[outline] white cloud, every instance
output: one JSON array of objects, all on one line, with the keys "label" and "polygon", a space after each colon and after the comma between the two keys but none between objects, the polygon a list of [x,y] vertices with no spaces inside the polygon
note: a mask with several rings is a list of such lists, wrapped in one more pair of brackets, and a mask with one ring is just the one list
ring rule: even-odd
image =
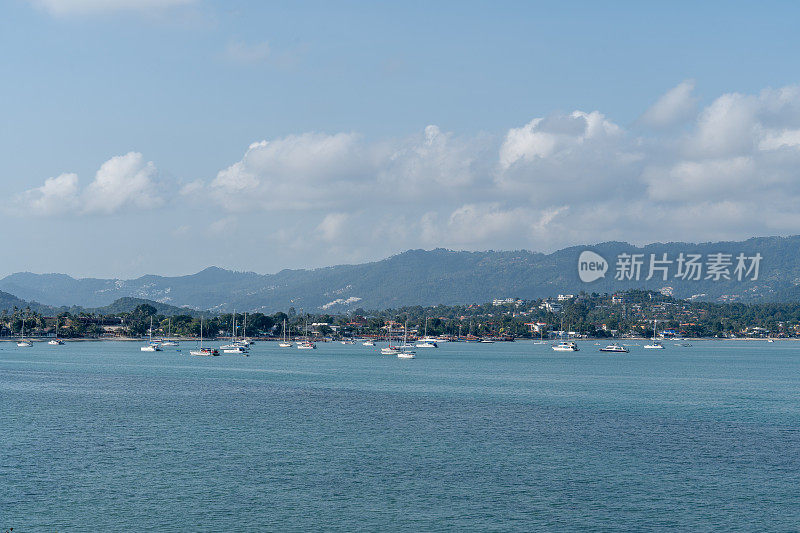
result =
[{"label": "white cloud", "polygon": [[34,5],[56,16],[79,14],[105,13],[117,11],[132,11],[149,12],[193,4],[197,0],[28,0]]},{"label": "white cloud", "polygon": [[[695,120],[680,129],[654,128],[643,135],[621,126],[597,110],[526,117],[500,135],[458,135],[433,124],[405,137],[372,141],[352,132],[328,133],[309,132],[254,142],[241,156],[209,180],[188,182],[173,196],[177,209],[192,198],[203,198],[205,210],[220,209],[219,217],[208,230],[211,235],[225,235],[234,230],[238,216],[250,226],[266,221],[264,234],[276,248],[307,257],[325,257],[316,264],[379,257],[406,248],[445,246],[468,249],[519,248],[547,249],[602,240],[652,241],[729,239],[759,234],[797,233],[800,221],[795,207],[800,201],[800,88],[788,87],[751,94],[726,93],[698,109]],[[107,213],[161,206],[164,187],[152,163],[146,163],[141,154],[131,153],[104,163],[92,184],[81,190],[74,175],[62,175],[18,196],[37,213]],[[669,124],[667,108],[679,111],[683,108],[664,96],[657,124]],[[691,101],[691,87],[684,81],[683,98],[671,97],[675,101]]]},{"label": "white cloud", "polygon": [[146,209],[150,209],[160,206],[163,202],[154,190],[155,186],[153,179],[156,174],[156,168],[152,162],[145,162],[141,153],[131,152],[122,156],[113,157],[104,163],[97,172],[94,181],[85,189],[82,200],[84,212],[109,214],[128,206]]},{"label": "white cloud", "polygon": [[641,122],[649,126],[657,128],[663,128],[675,125],[684,122],[693,116],[695,112],[698,99],[692,94],[695,84],[693,80],[685,80],[661,96],[641,117]]},{"label": "white cloud", "polygon": [[20,212],[46,216],[63,214],[75,208],[78,190],[78,176],[73,173],[65,173],[53,178],[48,178],[43,185],[24,192],[14,200]]},{"label": "white cloud", "polygon": [[111,158],[103,164],[97,172],[94,179],[84,190],[80,191],[78,175],[71,173],[66,173],[46,180],[42,186],[30,189],[14,197],[10,208],[12,212],[45,216],[64,214],[112,214],[129,207],[146,210],[162,206],[164,201],[157,193],[155,179],[157,172],[153,162],[145,162],[141,153],[131,152],[124,155]]}]

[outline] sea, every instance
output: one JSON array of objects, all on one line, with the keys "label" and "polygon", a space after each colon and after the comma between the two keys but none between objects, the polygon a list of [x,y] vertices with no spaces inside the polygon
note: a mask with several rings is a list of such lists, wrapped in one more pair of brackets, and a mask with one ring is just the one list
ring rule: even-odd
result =
[{"label": "sea", "polygon": [[488,344],[446,343],[435,349],[418,349],[415,360],[380,355],[378,347],[319,342],[317,350],[282,349],[274,342],[256,342],[248,356],[192,357],[193,342],[147,354],[132,342],[70,342],[60,347],[37,342],[31,349],[0,342],[0,532],[199,531],[799,531],[800,527],[800,341],[693,341],[690,347],[667,341],[665,350],[643,350],[643,342],[629,341],[630,354],[601,353],[595,341],[579,341],[579,353],[553,352],[548,345],[520,342]]}]

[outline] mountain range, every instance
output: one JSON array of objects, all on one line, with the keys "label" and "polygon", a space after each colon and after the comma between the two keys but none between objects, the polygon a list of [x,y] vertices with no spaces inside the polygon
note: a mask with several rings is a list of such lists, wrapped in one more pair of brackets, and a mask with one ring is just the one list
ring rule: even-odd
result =
[{"label": "mountain range", "polygon": [[[136,298],[156,301],[169,306],[216,311],[246,310],[272,312],[293,307],[311,312],[393,308],[410,305],[465,304],[486,302],[496,298],[542,298],[581,291],[602,293],[637,288],[670,292],[675,297],[719,301],[765,302],[797,301],[800,297],[800,236],[754,238],[739,242],[689,243],[655,243],[640,247],[621,242],[609,242],[588,246],[570,247],[547,254],[528,251],[492,251],[410,250],[379,261],[352,265],[341,265],[309,270],[285,270],[272,274],[232,271],[211,266],[195,274],[173,277],[149,275],[130,280],[89,278],[77,279],[64,274],[15,273],[0,280],[0,289],[18,298],[57,307],[74,306],[97,308],[110,305],[120,298]],[[606,261],[605,276],[589,283],[581,281],[578,274],[578,257],[587,249]],[[698,279],[683,279],[680,275],[678,262],[679,254],[700,256],[704,269]],[[641,270],[637,277],[618,279],[617,265],[624,254],[640,254]],[[759,254],[758,273],[751,269],[740,281],[735,270],[740,253],[749,260],[746,266],[752,267],[752,258]],[[659,260],[668,260],[668,273],[660,269],[648,280],[651,253]],[[722,276],[712,275],[708,264],[715,254],[721,254],[725,268]]]}]

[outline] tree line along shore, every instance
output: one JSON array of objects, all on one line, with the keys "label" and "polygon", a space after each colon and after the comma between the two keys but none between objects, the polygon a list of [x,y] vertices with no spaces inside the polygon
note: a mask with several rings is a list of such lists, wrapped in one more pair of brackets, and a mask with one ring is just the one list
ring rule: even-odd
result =
[{"label": "tree line along shore", "polygon": [[224,313],[160,314],[154,305],[140,304],[130,311],[107,314],[65,311],[51,315],[28,308],[16,308],[0,311],[0,338],[33,337],[57,337],[67,339],[138,339],[148,334],[152,317],[154,337],[199,338],[201,325],[206,338],[241,336],[268,339],[282,337],[285,323],[287,335],[326,338],[367,337],[380,338],[401,336],[407,320],[410,335],[446,336],[453,339],[494,338],[500,340],[551,338],[564,335],[596,338],[652,336],[655,321],[658,336],[696,338],[800,338],[800,303],[749,304],[737,303],[716,303],[675,299],[653,291],[632,290],[615,294],[582,293],[549,299],[527,300],[511,298],[497,299],[490,303],[431,307],[416,306],[372,311],[357,308],[345,313],[308,312],[292,308],[274,313]]}]

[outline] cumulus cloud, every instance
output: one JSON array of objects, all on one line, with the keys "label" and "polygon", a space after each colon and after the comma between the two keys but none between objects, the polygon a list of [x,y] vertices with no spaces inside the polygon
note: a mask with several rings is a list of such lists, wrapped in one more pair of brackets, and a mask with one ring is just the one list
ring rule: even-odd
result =
[{"label": "cumulus cloud", "polygon": [[11,210],[19,213],[45,216],[67,214],[113,214],[129,206],[147,210],[163,205],[163,200],[157,193],[154,179],[157,173],[155,165],[151,162],[146,162],[141,153],[131,152],[124,155],[114,157],[102,164],[93,181],[84,189],[80,191],[78,175],[71,173],[66,173],[46,180],[42,186],[30,189],[16,196],[12,202]]},{"label": "cumulus cloud", "polygon": [[73,173],[65,173],[53,178],[48,178],[42,186],[25,191],[17,197],[16,204],[20,212],[26,212],[44,215],[57,215],[65,213],[75,208],[77,202],[78,184],[78,176]]},{"label": "cumulus cloud", "polygon": [[656,128],[666,128],[686,121],[694,115],[698,98],[692,95],[695,84],[693,80],[685,80],[661,96],[650,108],[645,111],[640,120],[644,124]]},{"label": "cumulus cloud", "polygon": [[[351,132],[328,133],[310,132],[257,141],[246,147],[241,158],[203,180],[188,182],[175,197],[181,203],[194,196],[217,206],[221,213],[208,232],[214,235],[228,234],[237,220],[269,220],[269,238],[279,249],[290,249],[299,254],[327,254],[323,263],[383,256],[403,248],[443,246],[466,249],[511,248],[551,249],[573,244],[610,240],[648,241],[733,239],[762,234],[797,233],[800,222],[796,209],[800,197],[800,88],[767,89],[757,94],[727,93],[695,109],[691,82],[684,82],[661,98],[645,115],[654,127],[645,133],[622,126],[597,109],[522,118],[501,134],[460,135],[432,124],[409,136],[373,141]],[[81,191],[76,176],[64,174],[20,195],[35,213],[50,214],[68,212],[105,213],[159,206],[161,198],[156,168],[134,152],[108,161],[98,172],[94,182]],[[673,118],[692,108],[684,128],[669,128]]]},{"label": "cumulus cloud", "polygon": [[83,210],[88,213],[99,213],[110,214],[130,205],[139,208],[147,209],[157,207],[162,204],[162,199],[155,194],[153,178],[157,175],[155,165],[151,162],[145,162],[141,153],[131,152],[122,156],[116,156],[105,162],[98,171],[93,182],[88,186],[83,195]]},{"label": "cumulus cloud", "polygon": [[56,16],[79,14],[105,13],[117,11],[133,11],[148,12],[192,4],[197,0],[28,0],[34,5]]}]

